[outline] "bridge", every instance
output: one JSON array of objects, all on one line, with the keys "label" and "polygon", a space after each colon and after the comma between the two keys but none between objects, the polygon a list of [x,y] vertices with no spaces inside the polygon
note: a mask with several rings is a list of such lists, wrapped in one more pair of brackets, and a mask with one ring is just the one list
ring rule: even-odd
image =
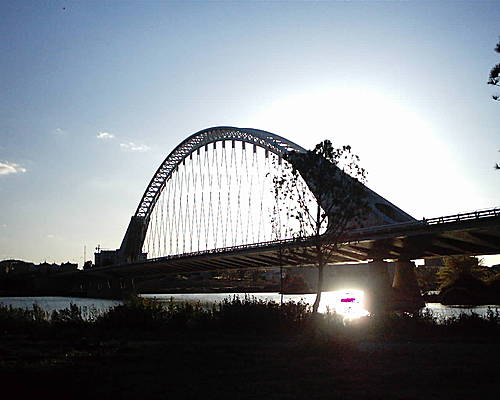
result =
[{"label": "bridge", "polygon": [[[229,127],[215,127],[200,131],[188,137],[170,153],[156,171],[148,185],[129,224],[119,250],[103,250],[95,254],[96,267],[78,275],[94,283],[95,290],[82,289],[97,296],[110,292],[133,290],[134,279],[172,274],[238,268],[257,268],[274,266],[314,265],[314,254],[311,241],[307,236],[291,238],[297,223],[286,214],[288,205],[278,204],[273,192],[273,178],[286,172],[286,166],[294,161],[286,156],[291,152],[305,153],[302,147],[276,134],[256,129]],[[372,261],[375,281],[386,287],[386,269],[382,261],[388,259],[398,261],[394,286],[414,288],[416,283],[412,277],[413,265],[410,260],[461,254],[479,255],[500,253],[500,208],[424,220],[417,220],[384,198],[365,186],[364,190],[369,210],[362,227],[348,231],[341,239],[342,244],[337,250],[331,263],[361,262]],[[317,197],[316,188],[318,182],[304,181],[312,201]],[[322,208],[328,210],[333,208],[323,200]]]},{"label": "bridge", "polygon": [[[356,229],[348,232],[342,240],[342,244],[331,261],[332,264],[363,262],[386,259],[395,260],[410,260],[459,255],[480,255],[497,254],[500,250],[500,208],[492,209],[459,214],[411,222]],[[181,254],[136,261],[132,263],[107,266],[88,271],[88,275],[109,274],[123,278],[184,273],[230,269],[260,268],[274,266],[296,266],[315,265],[316,257],[313,246],[307,238],[278,240]]]}]

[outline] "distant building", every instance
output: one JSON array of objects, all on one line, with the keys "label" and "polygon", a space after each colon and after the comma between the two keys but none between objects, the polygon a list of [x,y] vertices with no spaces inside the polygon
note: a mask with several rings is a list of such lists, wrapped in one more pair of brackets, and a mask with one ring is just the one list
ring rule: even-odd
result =
[{"label": "distant building", "polygon": [[[110,265],[120,264],[124,263],[123,257],[120,253],[119,249],[117,250],[104,250],[98,249],[98,251],[94,253],[95,259],[95,267],[102,267]],[[137,260],[138,261],[145,261],[147,258],[147,253],[141,253]]]},{"label": "distant building", "polygon": [[50,264],[45,261],[44,262],[39,264],[38,267],[38,273],[43,274],[45,274],[50,273],[52,264]]},{"label": "distant building", "polygon": [[4,260],[0,262],[0,276],[10,276],[26,274],[34,272],[34,263],[27,262],[20,260]]},{"label": "distant building", "polygon": [[74,263],[70,263],[69,261],[65,263],[62,263],[58,268],[57,272],[70,272],[77,271],[78,267],[78,264]]},{"label": "distant building", "polygon": [[78,264],[68,262],[60,264],[43,262],[37,265],[33,263],[19,260],[4,260],[0,262],[0,276],[6,277],[8,276],[13,277],[25,275],[44,275],[52,273],[69,272],[76,271],[78,267]]}]

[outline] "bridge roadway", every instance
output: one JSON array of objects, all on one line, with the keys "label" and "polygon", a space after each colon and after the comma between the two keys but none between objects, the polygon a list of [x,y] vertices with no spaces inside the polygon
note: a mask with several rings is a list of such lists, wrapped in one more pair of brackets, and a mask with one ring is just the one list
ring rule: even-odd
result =
[{"label": "bridge roadway", "polygon": [[[500,208],[485,210],[405,223],[394,224],[354,230],[345,235],[332,263],[362,262],[376,259],[408,260],[458,255],[483,255],[500,254]],[[284,240],[229,247],[193,253],[169,256],[132,263],[95,268],[79,273],[80,278],[84,276],[99,278],[152,278],[156,275],[161,276],[168,274],[187,273],[228,269],[262,268],[262,267],[308,265],[315,264],[310,240],[300,240],[288,239]]]}]

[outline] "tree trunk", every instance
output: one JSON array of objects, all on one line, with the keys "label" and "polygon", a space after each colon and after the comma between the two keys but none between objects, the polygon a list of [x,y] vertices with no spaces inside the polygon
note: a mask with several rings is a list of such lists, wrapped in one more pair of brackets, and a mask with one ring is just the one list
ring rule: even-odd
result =
[{"label": "tree trunk", "polygon": [[323,288],[323,260],[319,260],[321,261],[318,264],[318,281],[316,297],[315,301],[313,305],[313,313],[317,313],[321,299],[321,296]]},{"label": "tree trunk", "polygon": [[321,296],[323,287],[323,268],[324,264],[323,251],[320,232],[321,232],[321,208],[319,202],[316,205],[316,224],[315,228],[316,248],[316,253],[318,269],[318,275],[317,292],[315,301],[313,305],[313,312],[315,315],[318,311],[319,305],[321,300]]}]

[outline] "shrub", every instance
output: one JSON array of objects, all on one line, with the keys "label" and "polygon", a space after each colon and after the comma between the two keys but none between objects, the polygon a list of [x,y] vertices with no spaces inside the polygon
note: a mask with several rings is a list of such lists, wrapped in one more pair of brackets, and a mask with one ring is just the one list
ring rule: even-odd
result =
[{"label": "shrub", "polygon": [[0,333],[29,333],[33,330],[46,328],[49,323],[49,315],[41,307],[34,303],[32,309],[14,308],[11,306],[0,305]]},{"label": "shrub", "polygon": [[237,335],[237,337],[271,335],[290,336],[301,335],[313,341],[322,339],[344,343],[361,340],[398,340],[438,338],[447,340],[454,337],[467,338],[500,337],[500,315],[498,311],[489,310],[485,318],[473,313],[438,320],[431,312],[399,313],[386,313],[350,320],[336,313],[313,314],[310,306],[304,303],[287,302],[281,305],[273,301],[260,300],[250,296],[236,297],[209,306],[200,303],[171,301],[165,302],[142,298],[135,298],[99,314],[86,315],[82,309],[73,304],[67,309],[53,312],[51,316],[35,304],[32,310],[0,306],[0,334],[30,334],[61,338],[76,338],[84,336],[111,338],[145,337],[153,339],[162,338],[166,335],[199,335],[220,334]]}]

